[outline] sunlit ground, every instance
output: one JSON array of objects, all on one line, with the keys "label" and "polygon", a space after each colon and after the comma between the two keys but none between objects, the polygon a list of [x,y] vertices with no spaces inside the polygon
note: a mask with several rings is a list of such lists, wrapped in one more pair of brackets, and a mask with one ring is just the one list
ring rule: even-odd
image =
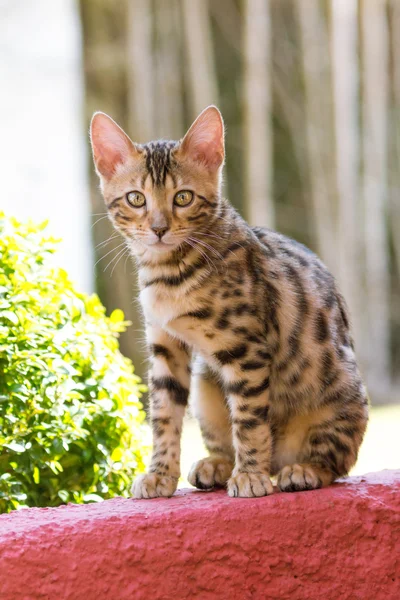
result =
[{"label": "sunlit ground", "polygon": [[[390,406],[371,409],[371,415],[366,435],[360,451],[358,461],[351,473],[358,475],[380,470],[400,468],[400,405]],[[197,423],[194,419],[187,419],[184,423],[181,460],[182,466],[182,478],[178,487],[190,487],[187,476],[192,463],[206,455]]]}]

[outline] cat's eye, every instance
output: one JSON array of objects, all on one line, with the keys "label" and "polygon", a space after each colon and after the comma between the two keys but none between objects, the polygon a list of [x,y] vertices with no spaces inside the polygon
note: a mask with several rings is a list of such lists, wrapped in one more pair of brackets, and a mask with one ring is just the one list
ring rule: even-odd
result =
[{"label": "cat's eye", "polygon": [[174,198],[174,204],[178,206],[183,207],[188,206],[192,201],[194,196],[192,191],[185,190],[177,193]]},{"label": "cat's eye", "polygon": [[132,191],[127,194],[126,197],[129,204],[134,207],[137,208],[143,207],[146,203],[146,200],[144,195],[140,192],[136,191]]}]

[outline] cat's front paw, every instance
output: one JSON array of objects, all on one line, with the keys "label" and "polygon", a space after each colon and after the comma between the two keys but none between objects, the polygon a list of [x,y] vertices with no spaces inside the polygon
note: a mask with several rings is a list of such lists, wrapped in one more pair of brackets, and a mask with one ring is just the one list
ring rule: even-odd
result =
[{"label": "cat's front paw", "polygon": [[232,472],[233,465],[230,461],[220,457],[209,457],[194,463],[188,476],[189,483],[198,489],[207,490],[211,489],[217,486],[224,487]]},{"label": "cat's front paw", "polygon": [[263,473],[254,473],[238,472],[229,479],[227,485],[228,495],[231,497],[244,497],[248,498],[265,496],[273,493],[273,486],[269,476]]},{"label": "cat's front paw", "polygon": [[173,495],[177,488],[178,478],[170,476],[159,475],[155,473],[148,473],[137,477],[132,486],[131,492],[135,499],[147,499],[159,497],[169,497]]}]

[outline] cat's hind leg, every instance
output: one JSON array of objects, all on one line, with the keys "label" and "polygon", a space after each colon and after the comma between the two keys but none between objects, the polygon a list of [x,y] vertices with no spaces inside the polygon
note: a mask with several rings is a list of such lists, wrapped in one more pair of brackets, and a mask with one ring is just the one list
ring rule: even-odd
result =
[{"label": "cat's hind leg", "polygon": [[224,487],[232,472],[234,464],[234,452],[232,442],[230,415],[222,389],[216,378],[206,365],[198,361],[195,368],[195,372],[192,379],[190,404],[192,412],[199,422],[204,442],[210,456],[194,463],[188,477],[190,484],[200,489],[211,489],[215,487]]},{"label": "cat's hind leg", "polygon": [[277,482],[281,491],[290,492],[310,490],[328,486],[337,478],[347,475],[357,460],[358,450],[363,438],[367,423],[368,415],[367,398],[361,394],[350,402],[345,402],[344,398],[339,399],[340,406],[330,406],[331,416],[327,417],[325,411],[325,418],[318,422],[314,418],[314,422],[307,427],[301,448],[292,464],[287,464],[279,471]]},{"label": "cat's hind leg", "polygon": [[280,490],[286,492],[303,491],[317,489],[331,484],[335,478],[334,474],[320,465],[307,463],[303,464],[296,464],[287,465],[279,472],[277,482]]}]

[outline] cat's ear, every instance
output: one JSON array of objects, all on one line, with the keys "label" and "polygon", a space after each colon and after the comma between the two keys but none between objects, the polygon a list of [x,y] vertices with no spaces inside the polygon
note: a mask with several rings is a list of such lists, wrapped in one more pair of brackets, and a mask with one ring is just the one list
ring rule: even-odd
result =
[{"label": "cat's ear", "polygon": [[118,165],[123,164],[133,155],[138,152],[134,144],[121,128],[107,114],[100,112],[96,112],[92,119],[90,129],[90,135],[94,161],[98,174],[109,180],[115,172]]},{"label": "cat's ear", "polygon": [[211,171],[217,170],[223,163],[225,154],[224,147],[224,126],[222,117],[220,111],[214,106],[209,106],[199,115],[190,128],[181,142],[179,151],[181,155],[203,165]]}]

